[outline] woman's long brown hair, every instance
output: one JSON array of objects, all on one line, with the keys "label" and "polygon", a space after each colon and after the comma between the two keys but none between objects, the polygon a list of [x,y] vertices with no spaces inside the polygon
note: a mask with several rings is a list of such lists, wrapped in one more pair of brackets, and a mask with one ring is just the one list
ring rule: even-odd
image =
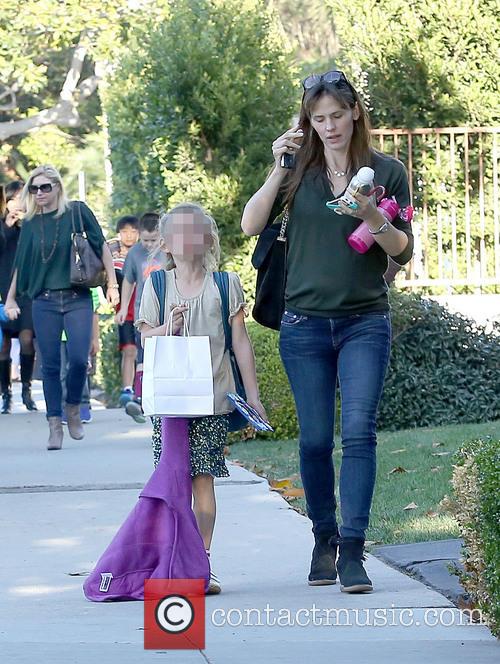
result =
[{"label": "woman's long brown hair", "polygon": [[323,144],[317,133],[311,125],[311,117],[315,106],[321,97],[328,95],[337,101],[342,108],[353,108],[357,105],[359,112],[359,118],[354,121],[353,133],[348,153],[347,176],[348,180],[357,170],[363,166],[371,165],[373,152],[371,145],[370,123],[368,114],[360,97],[352,86],[326,83],[322,83],[304,92],[300,111],[299,124],[304,133],[302,144],[296,155],[295,166],[291,171],[285,182],[284,192],[284,203],[290,207],[293,202],[294,197],[305,173],[311,170],[327,175],[327,167]]}]

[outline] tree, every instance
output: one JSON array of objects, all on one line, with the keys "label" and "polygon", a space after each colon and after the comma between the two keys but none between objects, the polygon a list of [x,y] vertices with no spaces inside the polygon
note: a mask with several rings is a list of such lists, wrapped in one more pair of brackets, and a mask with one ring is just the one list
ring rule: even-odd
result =
[{"label": "tree", "polygon": [[19,159],[21,171],[32,166],[19,149],[19,144],[28,133],[50,126],[59,128],[67,135],[68,150],[75,138],[99,130],[97,117],[100,112],[99,99],[95,93],[100,75],[95,64],[108,58],[114,42],[119,39],[128,5],[120,0],[91,0],[82,4],[75,0],[62,3],[55,0],[14,0],[3,8],[0,20],[0,140],[4,141],[1,158],[16,170]]},{"label": "tree", "polygon": [[349,71],[363,90],[371,110],[372,120],[375,126],[396,127],[484,125],[499,124],[498,109],[498,34],[500,29],[498,5],[494,0],[465,0],[451,3],[445,0],[353,0],[348,3],[337,0],[327,0],[340,42],[340,50],[337,62]]},{"label": "tree", "polygon": [[242,244],[239,221],[244,203],[262,181],[272,161],[271,141],[290,125],[298,88],[275,17],[259,0],[178,0],[170,4],[171,14],[160,23],[137,26],[104,93],[105,106],[109,120],[115,208],[121,211],[138,211],[153,207],[171,205],[185,199],[199,201],[214,215],[220,227],[226,251],[233,251]]}]

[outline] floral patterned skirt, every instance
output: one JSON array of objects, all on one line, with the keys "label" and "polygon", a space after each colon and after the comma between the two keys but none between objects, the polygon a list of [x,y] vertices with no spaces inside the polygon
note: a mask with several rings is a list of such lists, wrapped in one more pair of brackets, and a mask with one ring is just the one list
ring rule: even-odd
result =
[{"label": "floral patterned skirt", "polygon": [[[215,477],[229,477],[229,472],[226,466],[224,452],[228,431],[229,415],[215,415],[191,419],[189,426],[189,436],[191,471],[191,476],[202,474],[209,474]],[[161,417],[152,417],[153,427],[152,441],[154,466],[156,467],[160,459],[162,449],[161,434]]]}]

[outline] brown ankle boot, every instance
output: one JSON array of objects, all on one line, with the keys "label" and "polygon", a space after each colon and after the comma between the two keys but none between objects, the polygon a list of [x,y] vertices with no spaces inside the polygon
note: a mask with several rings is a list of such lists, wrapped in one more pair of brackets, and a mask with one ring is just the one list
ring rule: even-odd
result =
[{"label": "brown ankle boot", "polygon": [[63,437],[62,418],[57,416],[48,417],[49,429],[50,433],[47,446],[47,450],[58,450],[62,448]]},{"label": "brown ankle boot", "polygon": [[76,440],[80,440],[84,438],[84,434],[83,427],[80,416],[80,404],[66,404],[66,415],[68,430],[71,437]]}]

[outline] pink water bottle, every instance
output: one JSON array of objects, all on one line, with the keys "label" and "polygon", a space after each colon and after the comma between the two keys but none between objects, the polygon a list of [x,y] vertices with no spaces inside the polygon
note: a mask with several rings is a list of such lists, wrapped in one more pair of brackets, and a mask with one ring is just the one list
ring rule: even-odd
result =
[{"label": "pink water bottle", "polygon": [[[365,254],[375,242],[375,238],[370,232],[369,227],[366,221],[363,221],[353,233],[348,238],[348,244],[356,251],[361,254]],[[377,207],[388,222],[392,222],[400,212],[400,207],[395,198],[385,198],[381,200]]]}]

